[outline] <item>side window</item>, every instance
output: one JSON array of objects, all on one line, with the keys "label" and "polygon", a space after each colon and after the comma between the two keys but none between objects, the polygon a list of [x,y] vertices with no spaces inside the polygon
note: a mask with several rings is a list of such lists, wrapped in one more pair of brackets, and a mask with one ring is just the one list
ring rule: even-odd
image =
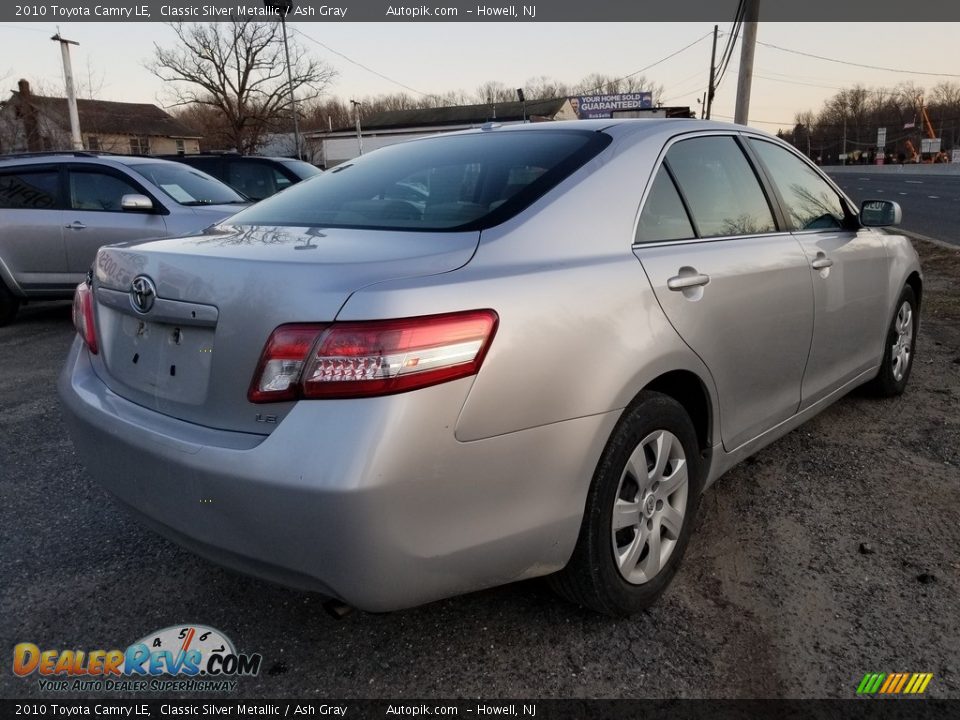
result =
[{"label": "side window", "polygon": [[789,220],[793,230],[838,229],[843,227],[846,215],[840,198],[830,185],[805,163],[788,151],[768,141],[750,139],[751,145],[758,155],[781,193]]},{"label": "side window", "polygon": [[131,194],[143,194],[140,190],[127,181],[113,175],[94,170],[76,169],[69,169],[70,207],[76,210],[106,211],[121,212],[122,208],[121,202],[124,195]]},{"label": "side window", "polygon": [[694,222],[701,237],[709,237],[757,234],[775,232],[777,228],[772,211],[758,180],[746,157],[734,138],[725,136],[712,136],[679,141],[668,151],[666,161],[686,199]]},{"label": "side window", "polygon": [[695,238],[695,234],[678,192],[665,167],[661,167],[654,180],[640,216],[636,234],[635,242],[644,243]]},{"label": "side window", "polygon": [[23,171],[0,174],[0,208],[9,209],[56,209],[59,205],[59,173],[55,170],[30,171],[25,168]]}]

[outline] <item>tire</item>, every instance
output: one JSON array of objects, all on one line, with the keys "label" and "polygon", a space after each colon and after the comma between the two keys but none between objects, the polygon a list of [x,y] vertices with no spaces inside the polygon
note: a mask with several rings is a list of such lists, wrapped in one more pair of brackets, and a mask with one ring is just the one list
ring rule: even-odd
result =
[{"label": "tire", "polygon": [[[643,392],[622,416],[605,448],[591,483],[578,541],[568,565],[548,580],[555,591],[574,603],[611,616],[628,616],[650,606],[666,589],[677,570],[689,540],[699,503],[703,480],[700,455],[694,426],[682,406],[670,397],[656,392]],[[614,533],[614,515],[620,528]],[[655,549],[659,547],[659,560],[655,560]]]},{"label": "tire", "polygon": [[0,327],[7,325],[13,321],[19,309],[20,301],[6,286],[2,280],[0,280]]},{"label": "tire", "polygon": [[880,397],[893,397],[903,393],[908,382],[913,364],[919,327],[919,314],[915,295],[913,290],[909,285],[904,287],[897,301],[884,344],[883,359],[877,376],[867,386],[868,393]]}]

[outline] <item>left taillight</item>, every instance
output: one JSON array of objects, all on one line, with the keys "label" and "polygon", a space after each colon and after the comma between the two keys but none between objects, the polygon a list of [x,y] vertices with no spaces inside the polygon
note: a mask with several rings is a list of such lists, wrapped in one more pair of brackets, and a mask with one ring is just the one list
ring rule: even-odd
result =
[{"label": "left taillight", "polygon": [[91,353],[98,354],[98,347],[94,325],[93,300],[93,292],[91,286],[85,282],[78,285],[75,291],[73,302],[72,316],[74,326]]},{"label": "left taillight", "polygon": [[493,310],[476,310],[448,314],[389,320],[333,323],[328,325],[287,325],[276,328],[265,346],[248,394],[250,402],[261,403],[301,399],[321,399],[374,397],[410,391],[474,375],[480,368],[497,328],[498,316]]}]

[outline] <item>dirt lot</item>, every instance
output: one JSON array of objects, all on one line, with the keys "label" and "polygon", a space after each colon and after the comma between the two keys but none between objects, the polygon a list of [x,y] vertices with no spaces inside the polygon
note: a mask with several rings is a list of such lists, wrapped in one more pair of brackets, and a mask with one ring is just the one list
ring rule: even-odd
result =
[{"label": "dirt lot", "polygon": [[237,695],[253,697],[852,697],[864,672],[933,672],[927,695],[960,698],[960,252],[922,243],[920,248],[926,275],[920,344],[911,383],[904,397],[886,402],[852,395],[730,473],[707,493],[684,567],[658,606],[631,620],[613,620],[589,614],[555,599],[538,580],[388,615],[353,614],[339,623],[323,614],[318,597],[276,587],[222,570],[139,528],[84,474],[64,433],[53,383],[72,336],[67,305],[29,307],[19,323],[0,331],[0,658],[0,697],[41,696],[35,680],[14,678],[8,664],[13,644],[27,640],[46,648],[120,648],[153,630],[189,621],[213,625],[231,637],[241,651],[263,653],[266,671],[240,685]]}]

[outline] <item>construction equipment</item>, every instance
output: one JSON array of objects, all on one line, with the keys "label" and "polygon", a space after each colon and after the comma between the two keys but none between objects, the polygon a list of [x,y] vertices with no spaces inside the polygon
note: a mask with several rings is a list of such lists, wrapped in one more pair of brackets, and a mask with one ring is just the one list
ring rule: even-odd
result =
[{"label": "construction equipment", "polygon": [[[905,162],[914,163],[941,163],[950,161],[949,156],[940,149],[936,152],[924,153],[918,150],[911,139],[907,139],[905,143],[907,157]],[[921,129],[921,133],[925,133],[927,139],[932,140],[938,139],[924,104],[922,94],[916,98],[919,109]],[[915,122],[904,127],[915,127]]]}]

